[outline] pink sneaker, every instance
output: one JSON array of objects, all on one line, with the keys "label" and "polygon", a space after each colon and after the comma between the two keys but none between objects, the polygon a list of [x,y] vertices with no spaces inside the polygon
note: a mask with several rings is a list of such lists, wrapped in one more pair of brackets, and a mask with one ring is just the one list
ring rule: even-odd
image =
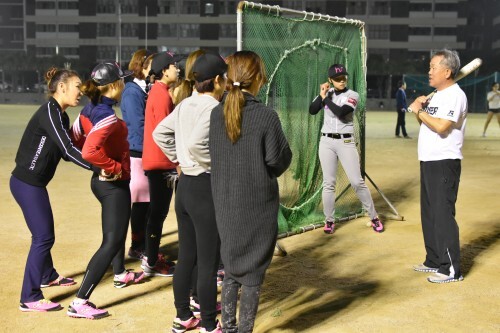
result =
[{"label": "pink sneaker", "polygon": [[24,312],[41,312],[56,311],[62,309],[62,306],[58,303],[52,302],[46,299],[42,299],[37,301],[31,302],[20,303],[19,309]]},{"label": "pink sneaker", "polygon": [[225,274],[225,270],[222,268],[217,271],[217,286],[220,287],[221,287],[224,279]]},{"label": "pink sneaker", "polygon": [[335,230],[335,223],[333,221],[327,220],[326,219],[324,229],[324,233],[329,234],[333,234]]},{"label": "pink sneaker", "polygon": [[[200,315],[200,306],[191,296],[190,301],[190,309],[196,317]],[[222,308],[221,303],[222,302],[217,302],[216,305],[216,309],[217,313],[220,313]]]},{"label": "pink sneaker", "polygon": [[66,314],[70,317],[76,318],[99,319],[103,318],[108,316],[110,314],[105,310],[99,309],[92,303],[86,300],[82,303],[78,304],[73,301],[69,306]]},{"label": "pink sneaker", "polygon": [[217,319],[216,323],[216,327],[215,329],[211,331],[207,331],[204,327],[201,328],[199,332],[202,333],[222,333],[222,329],[219,321]]},{"label": "pink sneaker", "polygon": [[378,233],[380,233],[384,231],[384,229],[383,225],[378,216],[371,220],[371,225],[374,231]]},{"label": "pink sneaker", "polygon": [[137,283],[144,279],[145,275],[144,271],[142,272],[136,272],[138,273],[128,270],[127,270],[126,274],[122,277],[120,278],[116,276],[114,278],[114,287],[117,288],[123,288],[130,284],[135,283]]},{"label": "pink sneaker", "polygon": [[58,278],[52,281],[47,284],[41,284],[41,286],[39,287],[44,288],[54,286],[70,286],[76,284],[76,282],[71,278],[64,277],[60,275],[59,274]]},{"label": "pink sneaker", "polygon": [[183,321],[179,318],[175,318],[173,322],[172,332],[175,333],[181,333],[197,328],[201,320],[193,316],[193,317],[190,318],[184,321]]}]

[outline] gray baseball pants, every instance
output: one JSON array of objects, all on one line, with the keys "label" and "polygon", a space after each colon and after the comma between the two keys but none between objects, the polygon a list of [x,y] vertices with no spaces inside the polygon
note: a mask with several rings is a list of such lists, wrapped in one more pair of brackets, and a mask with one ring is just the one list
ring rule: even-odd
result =
[{"label": "gray baseball pants", "polygon": [[369,190],[361,176],[359,157],[354,138],[333,139],[333,138],[323,136],[320,138],[319,151],[319,156],[323,174],[323,188],[322,197],[324,214],[326,219],[334,222],[335,202],[336,179],[339,159],[351,184],[363,206],[364,209],[369,213],[370,219],[374,219],[377,215],[371,195]]}]

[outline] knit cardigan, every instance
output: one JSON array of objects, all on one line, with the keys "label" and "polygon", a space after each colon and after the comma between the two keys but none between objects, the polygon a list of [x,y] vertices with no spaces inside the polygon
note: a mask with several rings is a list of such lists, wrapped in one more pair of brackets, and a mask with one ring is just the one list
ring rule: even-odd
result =
[{"label": "knit cardigan", "polygon": [[223,103],[216,107],[211,113],[209,140],[212,165],[211,174],[212,190],[216,214],[216,219],[221,241],[221,255],[226,275],[244,285],[251,286],[261,285],[272,258],[277,235],[277,222],[279,206],[279,192],[277,179],[290,165],[292,153],[281,126],[277,113],[257,100],[250,94],[245,93],[245,104],[242,115],[241,137],[234,145],[229,139],[226,131],[223,113]]}]

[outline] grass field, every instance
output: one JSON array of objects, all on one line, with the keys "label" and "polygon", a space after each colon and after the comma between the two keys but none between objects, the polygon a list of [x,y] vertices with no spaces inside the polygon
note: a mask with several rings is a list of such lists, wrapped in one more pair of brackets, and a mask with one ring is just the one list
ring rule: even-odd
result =
[{"label": "grass field", "polygon": [[[460,233],[464,282],[436,286],[426,281],[426,274],[413,272],[410,265],[422,262],[424,254],[419,208],[419,165],[417,159],[418,124],[411,115],[407,115],[407,129],[413,140],[394,139],[395,112],[367,112],[366,171],[406,221],[385,221],[386,231],[382,234],[376,234],[365,226],[366,217],[342,223],[334,235],[325,235],[320,229],[281,240],[289,256],[274,258],[264,283],[255,332],[500,332],[500,284],[500,217],[498,205],[500,182],[500,128],[492,121],[487,138],[480,137],[486,114],[469,114],[457,210]],[[171,278],[151,278],[142,284],[120,289],[113,288],[110,269],[91,297],[92,301],[110,312],[110,317],[97,321],[67,318],[65,310],[52,313],[23,313],[17,309],[24,268],[30,242],[30,235],[20,210],[10,194],[8,183],[19,141],[28,120],[38,106],[0,105],[0,164],[2,228],[0,234],[4,255],[0,268],[1,307],[0,332],[169,332],[175,314]],[[71,163],[61,162],[55,177],[48,187],[56,224],[56,242],[52,252],[55,265],[59,272],[80,282],[88,262],[101,242],[100,207],[90,190],[90,174]],[[174,260],[178,257],[175,213],[172,206],[164,227],[161,250]],[[67,306],[80,286],[47,288],[44,295]],[[391,210],[369,183],[378,211],[389,214]],[[127,259],[127,268],[140,269],[138,262]],[[79,110],[73,109],[68,112],[72,121]]]}]

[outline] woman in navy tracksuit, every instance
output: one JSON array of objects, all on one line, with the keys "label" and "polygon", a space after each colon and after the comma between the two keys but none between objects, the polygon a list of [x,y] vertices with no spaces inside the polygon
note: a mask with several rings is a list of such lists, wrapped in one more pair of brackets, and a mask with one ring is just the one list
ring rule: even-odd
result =
[{"label": "woman in navy tracksuit", "polygon": [[23,212],[28,227],[32,235],[32,241],[26,265],[20,301],[20,310],[43,312],[61,309],[60,304],[45,299],[40,288],[58,285],[71,285],[75,283],[73,279],[60,276],[54,268],[50,251],[55,241],[54,224],[52,211],[46,186],[54,176],[58,164],[60,160],[70,161],[83,168],[90,170],[94,167],[82,158],[81,152],[73,144],[68,132],[70,124],[69,118],[65,110],[69,107],[78,105],[81,95],[80,89],[81,81],[77,73],[71,70],[52,68],[45,75],[50,95],[49,100],[41,106],[31,118],[22,137],[15,160],[16,164],[10,180],[10,188],[13,195]]}]

